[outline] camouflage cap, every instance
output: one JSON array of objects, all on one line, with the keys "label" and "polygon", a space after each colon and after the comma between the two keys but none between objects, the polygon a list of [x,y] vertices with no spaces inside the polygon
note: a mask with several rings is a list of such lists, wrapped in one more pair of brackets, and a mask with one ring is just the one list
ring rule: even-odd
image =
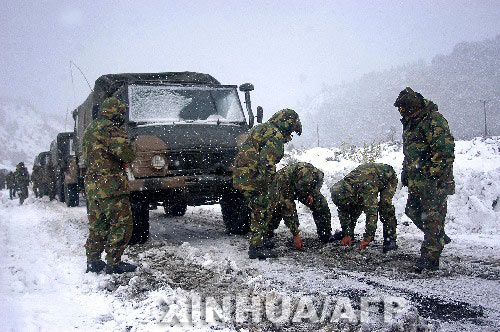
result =
[{"label": "camouflage cap", "polygon": [[105,99],[102,104],[100,108],[100,114],[106,117],[112,117],[118,115],[123,115],[124,112],[126,108],[126,104],[122,102],[115,97],[110,97],[106,99]]},{"label": "camouflage cap", "polygon": [[416,109],[422,107],[422,103],[423,97],[418,93],[414,91],[409,87],[406,87],[405,89],[401,91],[399,95],[394,104],[395,107],[406,107],[412,109]]},{"label": "camouflage cap", "polygon": [[299,116],[294,110],[290,109],[282,109],[274,114],[269,121],[284,129],[288,132],[285,134],[292,134],[290,133],[295,132],[300,136],[302,132],[302,126],[300,121]]}]

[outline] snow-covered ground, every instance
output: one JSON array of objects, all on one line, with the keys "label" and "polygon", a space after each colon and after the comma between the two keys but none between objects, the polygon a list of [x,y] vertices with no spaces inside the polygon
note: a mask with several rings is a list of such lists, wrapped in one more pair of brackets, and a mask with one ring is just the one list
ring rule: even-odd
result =
[{"label": "snow-covered ground", "polygon": [[[165,218],[161,210],[151,211],[151,239],[145,244],[127,249],[124,259],[139,264],[137,272],[119,276],[85,274],[85,257],[83,247],[87,234],[85,207],[67,208],[62,203],[29,197],[23,206],[19,206],[17,200],[10,201],[6,189],[0,193],[0,331],[108,331],[235,330],[260,331],[363,330],[399,331],[415,329],[457,331],[500,331],[500,196],[500,137],[457,142],[455,170],[456,194],[449,198],[446,231],[454,241],[444,249],[440,271],[419,275],[412,273],[412,267],[418,255],[422,234],[403,213],[407,192],[405,188],[398,190],[394,199],[398,221],[398,251],[387,255],[381,253],[381,224],[378,229],[375,243],[362,253],[355,248],[345,249],[336,244],[321,245],[316,239],[314,222],[307,208],[299,204],[298,209],[307,250],[300,252],[291,249],[289,231],[282,225],[277,232],[277,248],[281,258],[267,261],[247,260],[247,237],[225,235],[219,206],[189,207],[185,217]],[[243,320],[215,321],[207,323],[195,319],[187,324],[169,324],[168,314],[172,314],[173,302],[184,312],[179,299],[197,297],[221,301],[224,297],[233,299],[242,296],[258,296],[264,301],[282,296],[289,296],[295,306],[289,320],[283,322]],[[327,300],[351,302],[358,318],[363,299],[394,297],[407,300],[409,304],[393,323],[384,323],[377,314],[364,321],[315,321],[310,309],[321,316]],[[332,212],[332,228],[340,228],[335,207],[328,196],[328,187],[359,164],[341,157],[338,149],[315,149],[289,152],[284,162],[303,161],[311,162],[325,172],[325,182],[322,189],[329,202]],[[378,162],[390,163],[397,171],[401,172],[402,152],[396,145],[384,145]],[[310,318],[301,320],[298,306],[313,303],[306,316]],[[356,227],[356,234],[362,234],[364,226],[363,216]]]}]

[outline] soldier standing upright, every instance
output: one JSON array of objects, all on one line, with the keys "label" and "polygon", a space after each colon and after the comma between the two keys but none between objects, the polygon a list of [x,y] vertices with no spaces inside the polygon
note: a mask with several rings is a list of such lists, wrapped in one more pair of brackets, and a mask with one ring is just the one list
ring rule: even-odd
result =
[{"label": "soldier standing upright", "polygon": [[276,205],[278,198],[277,186],[275,177],[276,165],[284,155],[284,144],[292,139],[292,133],[301,134],[302,128],[298,114],[293,109],[284,109],[274,114],[267,122],[256,126],[249,131],[248,136],[240,148],[235,160],[235,164],[233,172],[233,186],[242,191],[248,202],[251,213],[251,236],[248,254],[250,259],[262,259],[277,257],[276,253],[271,249],[272,245],[271,240],[266,237],[273,210]]},{"label": "soldier standing upright", "polygon": [[42,170],[40,165],[34,165],[32,171],[31,179],[33,184],[33,191],[36,198],[41,198],[42,196],[41,188],[42,174]]},{"label": "soldier standing upright", "polygon": [[383,248],[384,253],[397,248],[396,239],[397,219],[396,221],[395,210],[392,200],[397,188],[398,179],[394,170],[390,165],[378,163],[368,163],[360,165],[331,187],[331,197],[333,202],[337,205],[339,217],[342,229],[342,237],[341,244],[345,246],[351,245],[353,239],[355,226],[358,219],[363,211],[366,216],[366,221],[365,232],[362,240],[357,247],[360,249],[364,249],[373,241],[377,227],[378,213],[383,224],[383,235],[384,239]]},{"label": "soldier standing upright", "polygon": [[23,162],[21,162],[16,166],[15,179],[15,184],[16,188],[19,192],[19,199],[20,205],[22,205],[24,201],[28,196],[28,188],[30,179],[29,178],[29,173]]},{"label": "soldier standing upright", "polygon": [[9,191],[9,198],[12,200],[15,196],[16,198],[16,192],[15,177],[14,172],[10,171],[7,176],[6,180],[7,184],[7,187]]},{"label": "soldier standing upright", "polygon": [[[125,120],[126,105],[114,97],[106,99],[100,107],[98,118],[90,123],[84,132],[83,139],[83,154],[86,171],[84,182],[87,201],[87,211],[89,222],[89,235],[85,246],[87,259],[87,272],[99,272],[104,269],[107,274],[131,272],[137,269],[135,265],[127,263],[121,261],[121,257],[131,237],[133,225],[129,195],[128,181],[125,172],[125,164],[133,161],[135,154],[125,130],[121,127]],[[102,251],[106,250],[106,263],[101,260]]]},{"label": "soldier standing upright", "polygon": [[299,220],[295,203],[296,199],[311,209],[317,229],[318,238],[324,243],[332,241],[331,226],[331,214],[326,199],[320,192],[324,176],[323,172],[309,163],[299,162],[285,167],[277,172],[276,176],[279,194],[279,201],[276,208],[273,212],[272,219],[268,231],[269,237],[274,237],[274,229],[277,229],[282,219],[292,234],[294,247],[298,250],[303,250],[303,242],[299,230]]},{"label": "soldier standing upright", "polygon": [[420,251],[421,255],[414,266],[417,272],[439,269],[439,259],[444,246],[449,240],[444,231],[444,225],[447,212],[447,195],[454,195],[455,185],[453,173],[454,153],[454,140],[446,120],[438,111],[438,106],[431,101],[424,99],[422,95],[408,87],[401,92],[393,105],[398,108],[402,117],[401,121],[403,125],[403,150],[404,156],[402,176],[402,185],[408,187],[408,197],[405,212],[418,228],[424,232],[424,239]]}]

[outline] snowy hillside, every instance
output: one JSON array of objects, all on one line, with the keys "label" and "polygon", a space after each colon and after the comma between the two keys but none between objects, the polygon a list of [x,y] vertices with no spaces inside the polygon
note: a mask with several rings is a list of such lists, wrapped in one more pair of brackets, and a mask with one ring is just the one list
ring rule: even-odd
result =
[{"label": "snowy hillside", "polygon": [[493,39],[479,42],[457,44],[451,54],[435,56],[429,65],[423,61],[380,72],[374,72],[366,75],[355,81],[326,88],[309,103],[304,105],[303,111],[307,113],[301,116],[309,121],[303,121],[303,136],[295,141],[306,147],[316,146],[317,136],[317,126],[319,126],[320,146],[338,146],[342,141],[358,143],[386,141],[400,136],[401,126],[398,113],[393,104],[400,91],[408,86],[421,93],[425,98],[433,100],[439,107],[440,112],[448,119],[451,130],[457,139],[467,139],[484,134],[484,106],[482,100],[487,100],[486,106],[488,125],[488,134],[500,136],[500,35]]},{"label": "snowy hillside", "polygon": [[[421,275],[413,273],[413,265],[419,254],[422,234],[403,213],[407,193],[406,188],[399,188],[394,199],[398,221],[398,250],[384,255],[381,249],[382,235],[380,222],[375,241],[364,251],[341,247],[338,243],[322,244],[317,240],[316,229],[310,212],[305,206],[297,204],[306,250],[301,252],[292,249],[290,232],[281,224],[275,238],[280,258],[264,261],[247,259],[248,237],[225,234],[219,205],[190,207],[184,217],[165,218],[162,209],[150,211],[151,237],[146,244],[131,247],[126,250],[124,260],[140,265],[136,272],[123,275],[85,274],[85,255],[83,246],[87,235],[87,219],[85,207],[68,208],[62,203],[29,197],[23,206],[8,199],[7,190],[0,191],[0,318],[3,331],[278,331],[498,331],[500,326],[500,211],[500,137],[457,142],[455,167],[456,195],[450,196],[445,228],[452,241],[443,251],[440,270]],[[201,317],[180,324],[168,320],[173,309],[182,314],[190,305],[180,301],[194,296],[223,303],[223,299],[254,296],[267,306],[268,301],[284,296],[293,302],[291,316],[276,322],[267,315],[260,320],[234,318],[205,320]],[[325,172],[325,182],[322,189],[327,198],[332,214],[332,229],[340,229],[336,209],[328,194],[329,187],[356,166],[361,155],[354,150],[316,148],[307,150],[288,152],[281,165],[298,161],[311,162]],[[388,298],[404,299],[409,302],[389,324],[377,309],[366,318],[360,311],[360,300]],[[400,174],[402,158],[401,146],[385,144],[371,152],[377,161],[391,164]],[[326,300],[336,307],[340,301],[352,303],[350,319],[335,320]],[[355,230],[358,237],[364,232],[364,219],[362,215]],[[299,310],[299,303],[311,305],[304,311]]]},{"label": "snowy hillside", "polygon": [[[22,102],[9,100],[0,100],[0,163],[3,168],[14,168],[18,162],[24,161],[30,170],[34,159],[38,153],[49,150],[51,141],[56,138],[57,133],[64,131],[64,114],[60,118],[38,112],[34,106]],[[69,127],[72,128],[72,123]]]}]

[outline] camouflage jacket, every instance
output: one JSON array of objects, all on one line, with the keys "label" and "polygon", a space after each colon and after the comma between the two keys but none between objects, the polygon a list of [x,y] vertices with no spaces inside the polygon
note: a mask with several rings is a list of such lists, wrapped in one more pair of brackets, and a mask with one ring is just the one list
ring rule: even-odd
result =
[{"label": "camouflage jacket", "polygon": [[[298,234],[299,220],[294,200],[298,200],[312,210],[316,223],[331,223],[331,214],[326,199],[320,192],[324,176],[323,172],[309,163],[300,162],[285,167],[277,172],[276,178],[279,191],[279,209],[281,212],[281,216],[293,235]],[[307,198],[309,194],[313,197],[313,202],[311,206],[307,202]]]},{"label": "camouflage jacket", "polygon": [[20,167],[18,166],[14,174],[15,178],[15,183],[17,188],[28,187],[29,183],[29,173],[26,167],[24,166]]},{"label": "camouflage jacket", "polygon": [[449,129],[447,121],[438,111],[438,107],[431,101],[425,100],[425,108],[414,118],[407,120],[402,117],[401,121],[403,124],[403,151],[404,155],[402,179],[403,185],[408,186],[409,191],[421,191],[438,190],[445,194],[450,195],[454,193],[455,184],[453,175],[454,151],[454,139]]},{"label": "camouflage jacket", "polygon": [[84,132],[83,139],[83,156],[86,169],[85,182],[85,189],[87,196],[99,199],[127,194],[129,194],[128,181],[125,172],[124,163],[131,163],[135,157],[135,153],[129,140],[126,131],[112,122],[111,120],[104,118],[98,118],[90,123]]},{"label": "camouflage jacket", "polygon": [[367,163],[359,166],[348,174],[341,180],[334,184],[330,190],[333,202],[338,206],[343,206],[354,205],[361,206],[366,216],[366,227],[364,239],[368,241],[372,241],[374,237],[377,226],[379,203],[378,197],[380,192],[380,205],[392,206],[392,199],[396,191],[398,182],[396,174],[392,166],[380,163]]},{"label": "camouflage jacket", "polygon": [[10,189],[15,187],[15,176],[13,172],[9,172],[7,175],[6,179],[6,183],[7,187],[8,188]]},{"label": "camouflage jacket", "polygon": [[248,136],[240,148],[235,160],[235,165],[233,169],[233,184],[235,188],[248,191],[263,191],[268,185],[274,181],[274,176],[276,172],[276,165],[281,160],[284,155],[284,144],[286,141],[284,135],[274,123],[270,122],[258,125],[250,130]]}]

